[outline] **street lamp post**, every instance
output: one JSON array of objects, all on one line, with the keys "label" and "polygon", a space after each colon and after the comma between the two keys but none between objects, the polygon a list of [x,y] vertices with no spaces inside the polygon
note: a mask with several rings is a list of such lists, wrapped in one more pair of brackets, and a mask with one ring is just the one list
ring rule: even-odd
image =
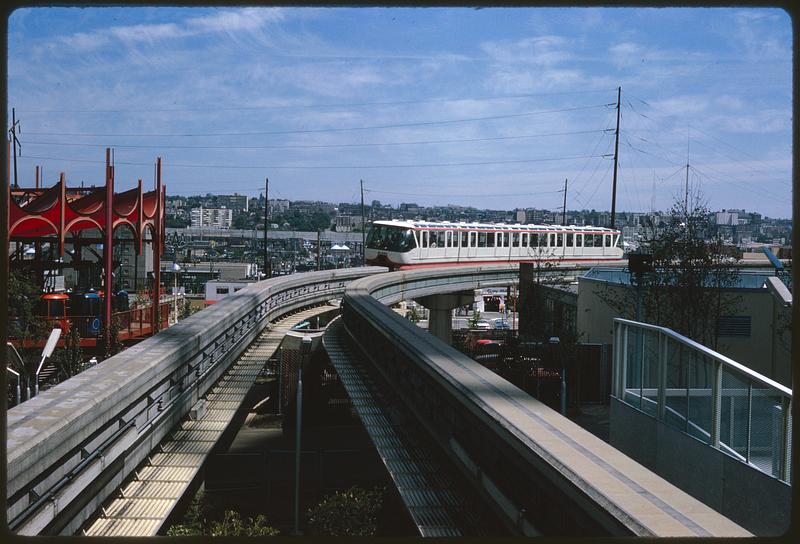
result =
[{"label": "street lamp post", "polygon": [[20,382],[21,378],[19,373],[7,366],[7,371],[14,375],[17,381],[16,388],[16,401],[15,405],[19,405],[21,401],[21,384]]},{"label": "street lamp post", "polygon": [[178,284],[177,282],[178,274],[181,269],[180,265],[174,261],[172,267],[174,279],[174,288],[173,292],[175,319],[175,323],[179,322],[178,321]]},{"label": "street lamp post", "polygon": [[567,416],[567,398],[566,375],[566,365],[562,350],[560,348],[560,338],[554,336],[549,339],[549,343],[558,351],[561,365],[560,401],[560,410],[562,415]]},{"label": "street lamp post", "polygon": [[38,395],[39,387],[39,375],[42,369],[45,360],[51,356],[55,348],[62,331],[60,328],[53,328],[43,350],[40,362],[35,373],[34,395]]},{"label": "street lamp post", "polygon": [[298,369],[296,409],[297,414],[296,419],[296,430],[295,479],[294,526],[293,535],[300,535],[299,524],[300,461],[301,445],[302,404],[302,376],[303,364],[307,362],[311,349],[312,340],[308,335],[302,338],[300,363]]}]

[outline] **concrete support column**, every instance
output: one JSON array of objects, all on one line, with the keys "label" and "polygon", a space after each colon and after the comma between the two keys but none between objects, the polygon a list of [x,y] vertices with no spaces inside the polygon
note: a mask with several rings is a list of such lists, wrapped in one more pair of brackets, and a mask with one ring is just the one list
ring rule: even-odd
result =
[{"label": "concrete support column", "polygon": [[429,310],[428,331],[435,336],[449,345],[452,341],[452,310],[459,307],[468,305],[474,303],[474,292],[470,291],[468,292],[450,293],[438,295],[429,295],[415,300]]}]

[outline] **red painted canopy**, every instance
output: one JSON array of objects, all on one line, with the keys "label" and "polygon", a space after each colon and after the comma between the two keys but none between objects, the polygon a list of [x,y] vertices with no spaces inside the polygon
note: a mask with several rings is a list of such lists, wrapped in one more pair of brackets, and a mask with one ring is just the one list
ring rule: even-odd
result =
[{"label": "red painted canopy", "polygon": [[[104,234],[106,226],[106,187],[100,187],[82,191],[67,188],[63,178],[49,189],[12,191],[9,197],[9,237],[13,240],[33,239],[53,235],[57,236],[61,255],[64,251],[64,244],[67,234],[95,228]],[[136,188],[120,193],[112,193],[111,203],[112,211],[112,229],[125,225],[133,232],[137,252],[140,252],[146,229],[151,229],[151,233],[155,233],[156,225],[161,224],[160,241],[164,241],[164,211],[165,189],[142,192],[141,180]],[[156,221],[157,215],[162,221]]]}]

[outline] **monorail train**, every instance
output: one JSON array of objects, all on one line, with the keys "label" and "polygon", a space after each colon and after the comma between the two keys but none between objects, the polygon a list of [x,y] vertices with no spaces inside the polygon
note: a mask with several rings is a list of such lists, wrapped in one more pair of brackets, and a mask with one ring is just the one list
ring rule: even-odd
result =
[{"label": "monorail train", "polygon": [[367,264],[389,267],[394,270],[424,267],[528,262],[538,261],[603,263],[621,260],[623,255],[621,232],[613,229],[588,226],[535,225],[405,221],[373,221],[366,241],[365,258]]}]

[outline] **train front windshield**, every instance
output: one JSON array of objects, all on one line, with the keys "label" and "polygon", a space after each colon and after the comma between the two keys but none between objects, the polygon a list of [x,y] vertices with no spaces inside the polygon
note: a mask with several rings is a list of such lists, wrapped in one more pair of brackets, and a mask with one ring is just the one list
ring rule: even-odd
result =
[{"label": "train front windshield", "polygon": [[368,248],[372,249],[396,252],[406,252],[416,248],[415,240],[411,229],[391,226],[373,224],[369,232],[366,242]]}]

